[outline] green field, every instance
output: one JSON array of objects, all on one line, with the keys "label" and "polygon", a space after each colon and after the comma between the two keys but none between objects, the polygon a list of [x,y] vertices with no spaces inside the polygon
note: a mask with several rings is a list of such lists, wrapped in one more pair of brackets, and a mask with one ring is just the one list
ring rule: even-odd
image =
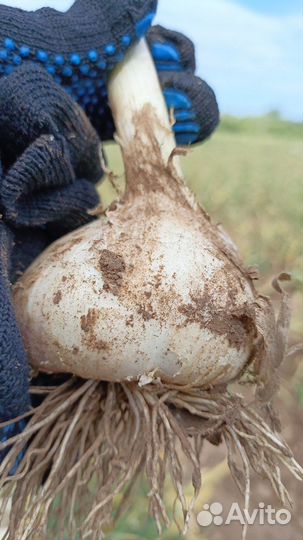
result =
[{"label": "green field", "polygon": [[[288,122],[284,122],[274,114],[259,119],[238,119],[230,117],[223,118],[220,128],[209,141],[190,150],[182,162],[186,179],[198,198],[215,221],[222,223],[239,247],[245,261],[248,265],[257,264],[261,272],[260,288],[267,293],[271,293],[271,278],[285,269],[292,273],[293,279],[289,289],[292,294],[293,315],[291,337],[292,343],[302,340],[301,318],[303,309],[302,300],[302,162],[303,150],[301,125]],[[147,492],[142,484],[139,495],[133,502],[133,508],[110,536],[110,540],[153,539],[158,538],[154,524],[146,515],[147,508],[143,494]],[[118,175],[122,174],[123,167],[115,147],[109,145],[106,149],[110,167]],[[107,205],[114,195],[113,189],[106,180],[101,189],[104,202]],[[163,535],[167,539],[175,540],[180,537],[173,526]],[[303,387],[296,383],[294,387],[298,399],[303,398]],[[168,499],[170,489],[168,485]]]}]

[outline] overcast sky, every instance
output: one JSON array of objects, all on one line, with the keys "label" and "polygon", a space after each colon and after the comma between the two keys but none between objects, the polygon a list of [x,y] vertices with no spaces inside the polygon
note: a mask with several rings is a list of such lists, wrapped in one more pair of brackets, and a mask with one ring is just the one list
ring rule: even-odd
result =
[{"label": "overcast sky", "polygon": [[[165,26],[184,32],[193,40],[196,46],[198,73],[212,85],[216,92],[222,113],[241,115],[259,115],[277,108],[284,117],[297,120],[303,120],[303,83],[302,40],[303,18],[302,0],[159,0],[157,21]],[[73,0],[0,0],[0,4],[5,3],[29,9],[36,9],[42,5],[49,5],[58,9],[73,5]]]}]

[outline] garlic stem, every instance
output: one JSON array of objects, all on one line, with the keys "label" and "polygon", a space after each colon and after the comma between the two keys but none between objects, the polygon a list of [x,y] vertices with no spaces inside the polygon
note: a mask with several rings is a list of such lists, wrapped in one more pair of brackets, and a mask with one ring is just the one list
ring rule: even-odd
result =
[{"label": "garlic stem", "polygon": [[[176,145],[175,138],[170,125],[169,116],[156,70],[149,50],[145,40],[142,40],[127,53],[124,61],[116,68],[110,78],[108,88],[109,96],[109,100],[113,115],[117,132],[122,148],[126,150],[134,139],[138,126],[136,122],[136,113],[140,113],[146,105],[152,106],[158,120],[153,127],[153,134],[159,144],[161,153],[164,163],[167,163],[170,156]],[[174,166],[178,168],[178,172],[181,172],[177,157],[174,157]]]}]

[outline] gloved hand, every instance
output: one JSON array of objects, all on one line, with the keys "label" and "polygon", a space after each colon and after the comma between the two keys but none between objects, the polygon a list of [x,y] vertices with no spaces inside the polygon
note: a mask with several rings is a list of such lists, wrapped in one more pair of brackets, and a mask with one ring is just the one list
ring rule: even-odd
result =
[{"label": "gloved hand", "polygon": [[[110,111],[106,102],[106,82],[108,74],[115,65],[123,59],[128,48],[141,37],[146,35],[159,72],[168,106],[176,108],[177,114],[176,134],[178,144],[185,144],[205,139],[211,133],[218,123],[218,110],[214,94],[207,84],[194,76],[195,66],[194,49],[192,43],[181,34],[169,31],[159,26],[149,30],[157,8],[157,0],[76,0],[71,8],[64,13],[48,8],[43,8],[34,12],[28,12],[2,5],[0,0],[0,75],[9,75],[20,66],[31,62],[41,65],[82,107],[97,130],[102,140],[112,137],[113,127]],[[34,80],[27,90],[33,89]],[[35,100],[40,101],[36,92]]]},{"label": "gloved hand", "polygon": [[[107,102],[106,83],[108,74],[116,64],[122,60],[128,48],[137,40],[146,34],[159,74],[168,107],[175,110],[177,142],[181,145],[200,141],[209,136],[218,123],[218,109],[214,94],[207,84],[194,76],[195,64],[193,44],[182,35],[158,27],[150,28],[157,4],[156,0],[77,0],[65,14],[45,7],[33,13],[0,5],[0,289],[0,423],[24,413],[29,406],[28,388],[29,382],[28,364],[15,318],[11,300],[10,285],[48,243],[64,233],[83,224],[91,219],[86,211],[99,203],[95,184],[102,176],[100,161],[100,141],[112,137],[114,129],[111,113]],[[23,427],[22,423],[2,429],[2,437],[8,437]]]}]

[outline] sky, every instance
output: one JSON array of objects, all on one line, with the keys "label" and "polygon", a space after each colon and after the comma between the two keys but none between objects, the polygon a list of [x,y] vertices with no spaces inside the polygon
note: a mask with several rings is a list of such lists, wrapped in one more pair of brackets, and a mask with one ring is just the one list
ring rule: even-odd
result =
[{"label": "sky", "polygon": [[[188,35],[195,43],[197,60],[197,71],[215,90],[222,114],[232,114],[240,116],[260,115],[277,109],[283,117],[295,120],[303,120],[303,0],[159,0],[157,22],[169,28],[178,30]],[[36,9],[46,5],[63,10],[73,4],[73,0],[0,0],[0,4],[3,3],[29,9]]]},{"label": "sky", "polygon": [[279,110],[283,117],[295,120],[303,120],[303,60],[302,55],[303,3],[295,0],[160,0],[157,21],[167,27],[181,31],[192,39],[196,48],[198,74],[214,88],[222,114],[232,114],[240,116],[250,116],[261,115],[273,110]]},{"label": "sky", "polygon": [[296,14],[303,11],[303,5],[302,0],[235,0],[235,2],[241,5],[260,12],[265,13],[280,15],[293,13]]}]

